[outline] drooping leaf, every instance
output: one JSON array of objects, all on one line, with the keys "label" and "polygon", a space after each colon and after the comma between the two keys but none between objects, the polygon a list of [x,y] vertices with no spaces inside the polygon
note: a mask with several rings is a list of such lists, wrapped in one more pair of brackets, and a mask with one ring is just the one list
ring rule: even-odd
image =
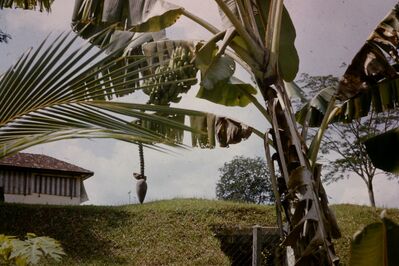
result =
[{"label": "drooping leaf", "polygon": [[249,95],[254,95],[258,92],[252,85],[244,83],[235,77],[231,77],[228,81],[220,81],[216,84],[212,90],[208,90],[201,86],[196,96],[196,97],[210,101],[214,103],[221,104],[227,106],[237,106],[244,107],[252,102],[248,96]]},{"label": "drooping leaf", "polygon": [[[341,105],[339,105],[340,110],[336,113],[336,117],[331,122],[344,122],[348,123],[355,119],[359,119],[368,115],[370,111],[377,112],[377,113],[397,108],[399,105],[399,79],[395,79],[391,80],[385,80],[373,85],[371,89],[352,98],[346,101]],[[308,110],[310,111],[309,126],[314,127],[319,127],[324,116],[325,111],[331,98],[335,92],[335,88],[332,87],[321,90],[310,102],[305,104],[296,114],[296,118],[299,123],[304,124]]]},{"label": "drooping leaf", "polygon": [[356,55],[340,81],[337,90],[337,98],[341,100],[346,100],[366,92],[371,89],[372,85],[374,85],[379,81],[383,79],[392,79],[399,78],[393,66],[391,66],[386,57],[379,47],[371,41],[368,41],[360,50]]},{"label": "drooping leaf", "polygon": [[222,117],[217,117],[216,119],[215,126],[217,139],[219,143],[220,147],[227,147],[232,144],[240,143],[244,139],[249,138],[252,133],[252,128],[248,126],[228,118]]},{"label": "drooping leaf", "polygon": [[396,70],[392,63],[399,63],[398,54],[396,48],[398,45],[399,17],[398,15],[399,5],[396,5],[380,23],[372,33],[360,50],[355,56],[346,71],[339,84],[336,95],[339,100],[346,100],[371,90],[373,85],[382,80],[385,79],[391,80],[399,77]]},{"label": "drooping leaf", "polygon": [[397,174],[399,174],[399,152],[398,154],[399,146],[399,128],[394,129],[368,139],[364,143],[368,154],[375,167],[379,168],[385,171]]},{"label": "drooping leaf", "polygon": [[367,225],[365,228],[354,235],[351,245],[351,256],[349,265],[354,266],[366,266],[371,265],[380,266],[393,266],[399,264],[399,254],[397,251],[399,248],[399,226],[387,218],[383,218],[381,222],[378,222]]}]

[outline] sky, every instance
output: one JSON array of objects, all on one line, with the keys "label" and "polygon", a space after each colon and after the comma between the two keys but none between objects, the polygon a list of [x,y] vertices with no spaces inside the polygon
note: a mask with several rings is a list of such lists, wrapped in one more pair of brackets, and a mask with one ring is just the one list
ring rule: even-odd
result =
[{"label": "sky", "polygon": [[[300,73],[308,73],[312,75],[342,75],[345,70],[343,63],[348,64],[375,26],[395,4],[394,0],[377,1],[371,0],[304,0],[300,1],[286,0],[286,6],[289,11],[297,32],[296,46],[300,57]],[[191,149],[187,151],[177,150],[167,154],[145,149],[145,159],[148,188],[146,201],[180,197],[215,198],[215,189],[218,178],[218,169],[226,162],[239,155],[264,157],[262,140],[254,136],[243,142],[226,148],[217,148],[210,150]],[[32,147],[27,152],[46,154],[96,172],[93,177],[84,182],[90,199],[87,204],[115,205],[129,203],[129,190],[132,196],[131,202],[137,202],[135,195],[135,181],[132,177],[132,172],[139,172],[138,146],[112,140],[70,140]],[[70,21],[74,0],[56,0],[50,13],[16,10],[0,10],[0,29],[12,35],[12,40],[7,44],[0,44],[0,73],[5,71],[30,46],[35,47],[47,34],[70,30]],[[194,87],[183,99],[179,107],[203,110],[231,117],[262,130],[268,129],[268,125],[253,106],[229,108],[194,98],[198,87]],[[368,204],[368,197],[366,187],[358,177],[354,177],[325,187],[332,203],[345,203]],[[399,184],[395,181],[388,181],[378,175],[375,180],[375,194],[377,205],[387,207],[399,207]],[[220,22],[216,5],[212,0],[173,0],[172,2],[182,6],[218,27]],[[196,39],[207,40],[211,36],[204,29],[185,18],[181,18],[175,25],[167,29],[168,37],[172,39]],[[129,96],[128,101],[143,101],[143,96]],[[249,82],[249,76],[239,70],[238,77]]]}]

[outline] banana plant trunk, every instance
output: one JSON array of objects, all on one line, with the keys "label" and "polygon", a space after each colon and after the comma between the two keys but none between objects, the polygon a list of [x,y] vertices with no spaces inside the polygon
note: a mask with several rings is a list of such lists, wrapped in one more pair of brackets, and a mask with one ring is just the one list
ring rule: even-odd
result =
[{"label": "banana plant trunk", "polygon": [[[285,91],[283,82],[279,80],[273,82],[273,88],[269,86],[272,82],[258,80],[271,122],[272,128],[265,137],[265,147],[266,157],[272,172],[276,163],[280,170],[281,176],[272,175],[276,200],[277,212],[277,220],[282,236],[284,246],[291,246],[294,250],[296,265],[337,265],[339,260],[335,253],[331,240],[340,237],[340,233],[335,218],[329,208],[326,194],[320,179],[321,165],[311,165],[306,155],[308,149],[297,127],[289,98]],[[270,138],[276,152],[271,155],[268,147]],[[285,218],[280,214],[284,213]],[[282,225],[283,220],[286,226]]]}]

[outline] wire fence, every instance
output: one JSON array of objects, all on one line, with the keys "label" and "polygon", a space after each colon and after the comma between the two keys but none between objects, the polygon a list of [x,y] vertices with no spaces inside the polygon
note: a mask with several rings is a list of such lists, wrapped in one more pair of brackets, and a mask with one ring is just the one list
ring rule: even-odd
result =
[{"label": "wire fence", "polygon": [[279,258],[278,248],[280,241],[280,237],[277,228],[271,227],[262,227],[256,226],[254,227],[249,227],[245,228],[239,227],[233,227],[225,228],[219,227],[214,229],[215,236],[219,239],[222,251],[229,257],[232,266],[258,265],[276,265],[275,263]]}]

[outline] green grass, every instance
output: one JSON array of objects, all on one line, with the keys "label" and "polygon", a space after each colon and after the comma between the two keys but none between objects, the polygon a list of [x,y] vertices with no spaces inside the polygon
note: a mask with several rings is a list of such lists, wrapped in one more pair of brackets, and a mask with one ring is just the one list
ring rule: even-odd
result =
[{"label": "green grass", "polygon": [[[274,207],[218,201],[191,199],[175,199],[148,203],[141,205],[120,206],[116,207],[86,206],[73,207],[16,205],[12,204],[0,205],[0,233],[11,235],[23,236],[28,232],[32,232],[38,235],[45,235],[53,237],[61,242],[68,256],[62,263],[68,265],[229,265],[229,260],[220,249],[220,244],[212,229],[216,226],[251,226],[255,224],[272,227],[275,223]],[[340,240],[336,241],[336,249],[344,264],[349,258],[349,245],[351,236],[364,225],[377,220],[380,212],[367,207],[352,205],[338,205],[333,207],[336,213],[343,236]],[[388,214],[399,223],[399,210],[388,210]]]}]

